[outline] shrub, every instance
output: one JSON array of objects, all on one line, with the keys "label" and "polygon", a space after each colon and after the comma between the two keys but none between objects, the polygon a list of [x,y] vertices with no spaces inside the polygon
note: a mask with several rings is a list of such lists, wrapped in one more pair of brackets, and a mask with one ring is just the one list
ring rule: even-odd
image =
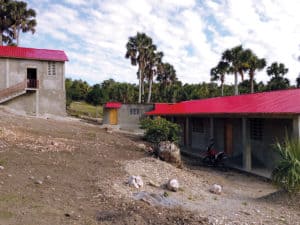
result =
[{"label": "shrub", "polygon": [[146,130],[145,131],[145,135],[144,136],[145,140],[149,141],[149,142],[157,144],[162,141],[169,141],[174,142],[178,144],[180,127],[179,125],[171,122],[163,118],[158,118],[154,119],[146,118],[141,121],[141,128]]},{"label": "shrub", "polygon": [[275,146],[276,149],[279,153],[281,157],[281,160],[276,168],[272,171],[272,178],[275,183],[276,184],[284,189],[289,192],[296,192],[300,190],[300,141],[293,139],[286,138],[283,144],[277,142]]}]

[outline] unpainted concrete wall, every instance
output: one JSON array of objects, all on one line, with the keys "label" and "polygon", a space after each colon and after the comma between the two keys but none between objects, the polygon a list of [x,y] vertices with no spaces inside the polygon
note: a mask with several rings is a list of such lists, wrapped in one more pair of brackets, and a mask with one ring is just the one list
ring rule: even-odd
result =
[{"label": "unpainted concrete wall", "polygon": [[[118,109],[118,126],[120,129],[129,130],[134,130],[139,129],[140,125],[139,126],[140,120],[141,118],[145,117],[145,113],[151,110],[153,110],[154,106],[155,105],[149,104],[122,104],[121,108]],[[109,111],[111,110],[104,108],[103,113],[103,124],[110,124],[109,117]],[[137,114],[131,114],[130,111],[132,109],[138,109],[139,113]]]},{"label": "unpainted concrete wall", "polygon": [[[149,105],[139,104],[123,104],[119,110],[118,111],[118,123],[120,127],[120,129],[124,129],[131,130],[139,129],[140,125],[140,119],[144,118],[145,117],[145,113],[154,109],[154,105],[150,104]],[[139,114],[130,114],[130,109],[137,109],[139,110]]]},{"label": "unpainted concrete wall", "polygon": [[[6,88],[8,83],[8,87],[23,81],[27,78],[27,68],[37,68],[37,80],[39,80],[39,90],[35,93],[29,92],[25,95],[16,98],[6,103],[7,106],[13,109],[18,110],[22,110],[30,114],[34,113],[45,114],[66,115],[65,81],[64,68],[64,62],[55,62],[56,71],[56,75],[48,75],[48,61],[29,60],[23,59],[8,59],[0,58],[0,90]],[[36,109],[32,110],[31,104],[34,104]]]},{"label": "unpainted concrete wall", "polygon": [[252,164],[261,164],[270,169],[274,168],[280,158],[278,154],[274,149],[274,145],[277,141],[282,142],[287,134],[290,138],[292,134],[292,119],[263,119],[263,136],[261,141],[253,140],[250,139],[250,142],[252,154]]},{"label": "unpainted concrete wall", "polygon": [[2,104],[16,111],[21,114],[34,115],[36,115],[36,92],[27,92],[26,94],[19,96],[16,98],[11,100],[4,103]]}]

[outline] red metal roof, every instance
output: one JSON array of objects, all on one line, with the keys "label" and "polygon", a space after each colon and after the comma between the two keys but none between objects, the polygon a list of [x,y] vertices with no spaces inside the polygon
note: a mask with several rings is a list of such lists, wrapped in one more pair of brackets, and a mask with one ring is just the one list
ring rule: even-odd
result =
[{"label": "red metal roof", "polygon": [[164,105],[162,108],[159,104],[154,107],[156,109],[145,114],[150,115],[174,115],[197,114],[300,114],[300,89],[290,89],[286,90],[249,94],[235,96],[219,97],[206,99],[186,101],[177,103],[172,105]]},{"label": "red metal roof", "polygon": [[10,46],[0,46],[0,57],[4,58],[8,58],[29,59],[36,60],[55,61],[68,61],[68,59],[64,51],[58,50],[39,49]]},{"label": "red metal roof", "polygon": [[123,105],[121,103],[117,102],[108,102],[105,104],[105,108],[119,108]]}]

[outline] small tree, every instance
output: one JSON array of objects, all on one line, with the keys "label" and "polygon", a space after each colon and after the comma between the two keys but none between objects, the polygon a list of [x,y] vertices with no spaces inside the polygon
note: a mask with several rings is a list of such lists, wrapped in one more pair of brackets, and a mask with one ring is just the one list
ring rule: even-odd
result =
[{"label": "small tree", "polygon": [[144,136],[145,140],[155,144],[161,143],[159,142],[164,141],[169,141],[174,142],[178,144],[179,140],[179,136],[180,126],[177,124],[171,122],[163,118],[158,118],[154,119],[146,118],[141,121],[141,128],[146,130],[145,131],[145,135]]},{"label": "small tree", "polygon": [[282,158],[277,167],[273,170],[272,174],[272,178],[275,183],[276,184],[284,189],[289,192],[295,192],[300,191],[300,141],[292,139],[286,138],[283,144],[282,144],[278,142],[275,146],[281,157]]}]

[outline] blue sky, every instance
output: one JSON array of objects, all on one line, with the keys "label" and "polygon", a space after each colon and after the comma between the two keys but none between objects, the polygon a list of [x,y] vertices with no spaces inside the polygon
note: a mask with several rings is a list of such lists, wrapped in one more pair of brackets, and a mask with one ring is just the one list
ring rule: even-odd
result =
[{"label": "blue sky", "polygon": [[[137,82],[136,75],[137,68],[130,65],[129,60],[125,59],[125,46],[129,36],[134,36],[137,31],[144,32],[152,37],[159,50],[164,52],[164,61],[173,64],[181,81],[191,83],[198,83],[204,81],[209,81],[209,70],[219,62],[221,53],[226,49],[241,44],[246,48],[251,48],[260,57],[265,57],[269,65],[274,61],[283,62],[289,69],[288,78],[294,83],[300,71],[300,63],[296,60],[300,53],[300,15],[298,11],[300,7],[300,0],[226,0],[222,1],[202,0],[102,0],[63,0],[59,1],[41,0],[28,0],[29,6],[37,11],[38,28],[36,34],[21,34],[21,46],[52,49],[60,49],[66,52],[70,60],[66,66],[66,77],[86,80],[91,84],[98,83],[110,78],[120,81]],[[265,70],[257,74],[256,79],[264,82],[268,80]],[[232,83],[232,76],[226,76],[226,83]]]}]

